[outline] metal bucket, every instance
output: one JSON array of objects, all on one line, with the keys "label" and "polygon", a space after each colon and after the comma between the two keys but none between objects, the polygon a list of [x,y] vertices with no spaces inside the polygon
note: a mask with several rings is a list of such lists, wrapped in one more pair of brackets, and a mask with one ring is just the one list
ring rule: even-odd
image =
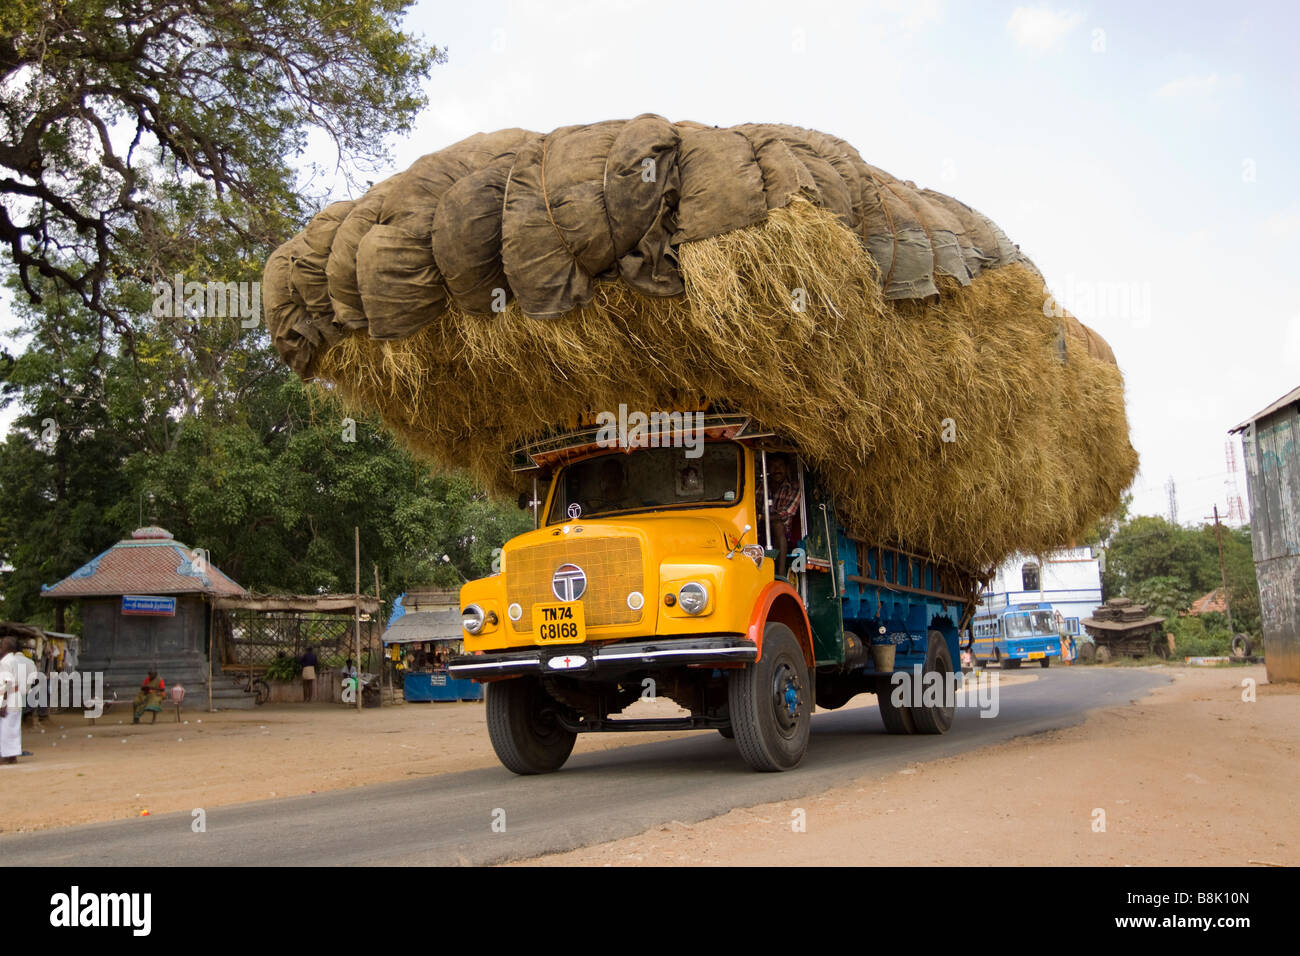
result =
[{"label": "metal bucket", "polygon": [[881,673],[891,673],[894,668],[896,646],[892,643],[872,643],[871,652],[874,669]]}]

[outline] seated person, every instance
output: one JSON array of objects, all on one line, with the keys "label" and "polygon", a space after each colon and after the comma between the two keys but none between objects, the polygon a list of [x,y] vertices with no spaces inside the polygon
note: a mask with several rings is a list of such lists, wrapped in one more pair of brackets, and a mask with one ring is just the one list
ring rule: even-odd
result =
[{"label": "seated person", "polygon": [[139,723],[142,715],[146,712],[150,712],[154,715],[151,721],[156,722],[156,717],[161,711],[165,693],[165,683],[158,675],[156,669],[150,669],[134,699],[133,723]]},{"label": "seated person", "polygon": [[[784,456],[769,456],[767,485],[771,506],[771,533],[772,547],[775,552],[776,578],[781,580],[786,576],[790,551],[798,541],[797,526],[800,507],[799,487],[789,460]],[[767,513],[760,500],[759,514],[760,520],[765,522]],[[760,474],[758,486],[760,498],[762,494],[762,479]]]}]

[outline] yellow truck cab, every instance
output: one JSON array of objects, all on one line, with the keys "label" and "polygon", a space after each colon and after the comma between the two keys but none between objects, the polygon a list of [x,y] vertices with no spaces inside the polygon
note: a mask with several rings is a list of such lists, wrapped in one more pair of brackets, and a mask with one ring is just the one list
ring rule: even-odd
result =
[{"label": "yellow truck cab", "polygon": [[[875,691],[880,679],[911,660],[897,651],[897,621],[886,625],[878,603],[871,619],[894,651],[888,663],[845,626],[846,576],[843,553],[857,544],[836,527],[833,505],[791,447],[736,414],[701,417],[693,444],[683,444],[683,432],[661,431],[652,447],[610,447],[595,428],[557,435],[518,451],[515,469],[535,474],[538,491],[520,501],[535,512],[536,528],[505,543],[496,574],[467,583],[460,593],[465,654],[450,663],[451,674],[485,682],[489,735],[504,766],[523,775],[562,767],[579,732],[713,728],[736,741],[744,760],[758,770],[787,770],[799,764],[807,748],[819,669],[824,672],[823,706],[838,706],[856,693]],[[934,630],[927,609],[918,661],[933,669],[953,670],[959,614],[951,614],[946,635]],[[645,719],[613,718],[640,697],[671,697],[690,717]],[[854,589],[861,605],[864,583],[892,586],[878,548],[879,581],[859,575]],[[950,712],[922,720],[939,733],[952,723]],[[912,708],[896,708],[895,719],[914,731]],[[932,591],[949,604],[962,607],[966,596]],[[891,550],[890,573],[900,560]]]}]

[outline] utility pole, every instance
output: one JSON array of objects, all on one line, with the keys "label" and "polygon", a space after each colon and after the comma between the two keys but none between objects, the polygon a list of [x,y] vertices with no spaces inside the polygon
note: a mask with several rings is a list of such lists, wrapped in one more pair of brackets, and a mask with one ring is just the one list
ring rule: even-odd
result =
[{"label": "utility pole", "polygon": [[1222,586],[1227,620],[1231,636],[1236,634],[1233,623],[1223,554],[1221,528],[1217,504],[1214,507],[1214,517]]}]

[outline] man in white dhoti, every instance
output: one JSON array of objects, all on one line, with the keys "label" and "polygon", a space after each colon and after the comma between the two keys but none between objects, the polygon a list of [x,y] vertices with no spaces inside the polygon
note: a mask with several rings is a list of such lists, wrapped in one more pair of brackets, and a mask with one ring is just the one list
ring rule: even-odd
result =
[{"label": "man in white dhoti", "polygon": [[26,669],[15,659],[18,655],[17,642],[12,636],[6,636],[0,640],[0,764],[14,764],[22,753],[21,738],[21,721]]}]

